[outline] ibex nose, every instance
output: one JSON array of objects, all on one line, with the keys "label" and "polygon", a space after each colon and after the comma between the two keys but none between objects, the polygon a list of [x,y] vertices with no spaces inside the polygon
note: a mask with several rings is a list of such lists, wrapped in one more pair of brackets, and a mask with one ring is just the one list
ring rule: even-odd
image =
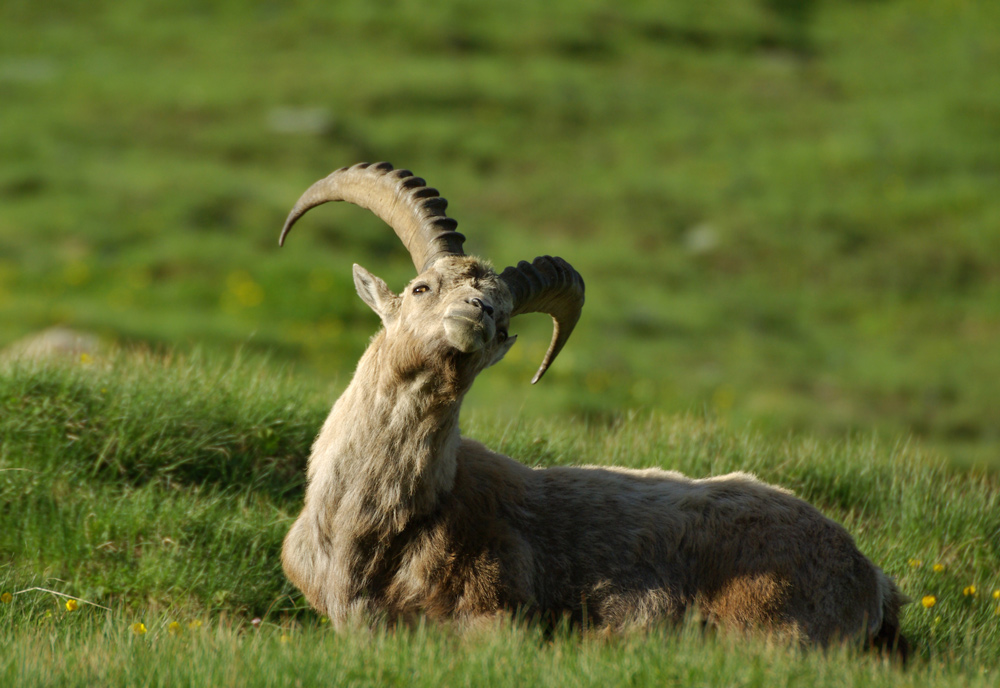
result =
[{"label": "ibex nose", "polygon": [[478,307],[484,311],[489,315],[493,316],[494,310],[493,306],[478,297],[474,297],[470,299],[469,298],[468,302]]}]

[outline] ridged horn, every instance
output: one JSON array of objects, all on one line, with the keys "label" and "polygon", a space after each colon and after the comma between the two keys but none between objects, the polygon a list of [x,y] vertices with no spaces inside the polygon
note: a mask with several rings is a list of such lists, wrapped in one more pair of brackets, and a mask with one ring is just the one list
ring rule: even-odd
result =
[{"label": "ridged horn", "polygon": [[516,267],[508,267],[499,276],[507,286],[513,298],[512,317],[520,314],[536,312],[549,314],[553,319],[553,337],[541,365],[532,380],[532,385],[539,381],[567,341],[580,317],[584,300],[584,282],[578,272],[564,260],[558,257],[542,256],[530,263],[521,260]]},{"label": "ridged horn", "polygon": [[311,208],[332,201],[346,201],[370,210],[389,225],[399,237],[409,252],[419,274],[444,255],[464,255],[462,248],[465,237],[455,230],[457,222],[444,214],[448,203],[435,189],[427,186],[425,180],[415,176],[408,170],[396,170],[387,162],[374,163],[362,163],[339,169],[310,186],[300,197],[287,217],[279,239],[279,246],[283,244],[294,223]]}]

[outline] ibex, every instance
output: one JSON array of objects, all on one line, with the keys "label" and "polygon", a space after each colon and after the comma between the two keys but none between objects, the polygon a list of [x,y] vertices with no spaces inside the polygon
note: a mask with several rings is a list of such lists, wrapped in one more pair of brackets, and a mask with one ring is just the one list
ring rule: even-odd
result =
[{"label": "ibex", "polygon": [[591,467],[532,469],[459,434],[459,407],[479,372],[501,360],[516,341],[508,333],[511,317],[530,312],[548,313],[554,320],[554,337],[532,382],[539,381],[573,332],[584,302],[584,280],[565,260],[546,256],[497,272],[485,261],[462,253],[464,237],[445,214],[446,200],[412,173],[381,163],[340,169],[310,187],[292,208],[279,242],[306,211],[327,201],[347,201],[371,210],[393,229],[410,253],[418,274],[399,295],[366,269],[354,264],[354,282],[361,299],[380,316],[383,326],[361,358],[351,382],[334,405],[312,448],[304,508],[285,539],[282,558],[285,572],[313,606],[339,626],[411,620],[420,616],[474,623],[514,613],[547,624],[567,620],[612,631],[679,621],[690,613],[715,626],[772,633],[823,646],[835,640],[854,638],[906,652],[897,617],[905,598],[890,579],[859,551],[845,529],[790,493],[739,473],[697,480],[670,471]]}]

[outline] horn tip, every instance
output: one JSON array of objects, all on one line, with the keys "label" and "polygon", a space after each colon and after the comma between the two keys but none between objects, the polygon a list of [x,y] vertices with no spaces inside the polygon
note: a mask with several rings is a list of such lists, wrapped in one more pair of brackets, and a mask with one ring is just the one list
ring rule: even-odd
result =
[{"label": "horn tip", "polygon": [[284,243],[294,221],[292,218],[289,218],[284,225],[280,234],[278,242],[279,247],[283,247]]}]

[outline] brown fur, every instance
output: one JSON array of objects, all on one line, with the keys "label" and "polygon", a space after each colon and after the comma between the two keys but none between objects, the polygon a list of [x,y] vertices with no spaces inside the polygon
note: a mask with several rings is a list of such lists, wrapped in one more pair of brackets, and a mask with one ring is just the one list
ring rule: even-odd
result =
[{"label": "brown fur", "polygon": [[[718,627],[774,633],[820,645],[855,636],[877,645],[906,647],[898,632],[898,611],[903,598],[890,579],[859,552],[848,532],[804,501],[741,472],[697,481],[669,471],[587,467],[532,469],[459,435],[458,416],[462,400],[479,371],[501,359],[513,342],[496,335],[509,321],[510,297],[491,269],[475,258],[453,257],[438,262],[397,297],[377,278],[356,267],[358,291],[386,324],[361,359],[352,382],[334,406],[313,447],[305,506],[285,540],[283,569],[313,605],[339,625],[429,617],[474,622],[517,611],[547,623],[568,619],[614,630],[678,621],[695,610]],[[492,322],[481,325],[491,335],[478,350],[461,353],[449,342],[468,333],[446,332],[440,322],[456,309],[466,309],[472,294],[494,306]],[[433,284],[432,292],[414,295],[414,285]]]}]

